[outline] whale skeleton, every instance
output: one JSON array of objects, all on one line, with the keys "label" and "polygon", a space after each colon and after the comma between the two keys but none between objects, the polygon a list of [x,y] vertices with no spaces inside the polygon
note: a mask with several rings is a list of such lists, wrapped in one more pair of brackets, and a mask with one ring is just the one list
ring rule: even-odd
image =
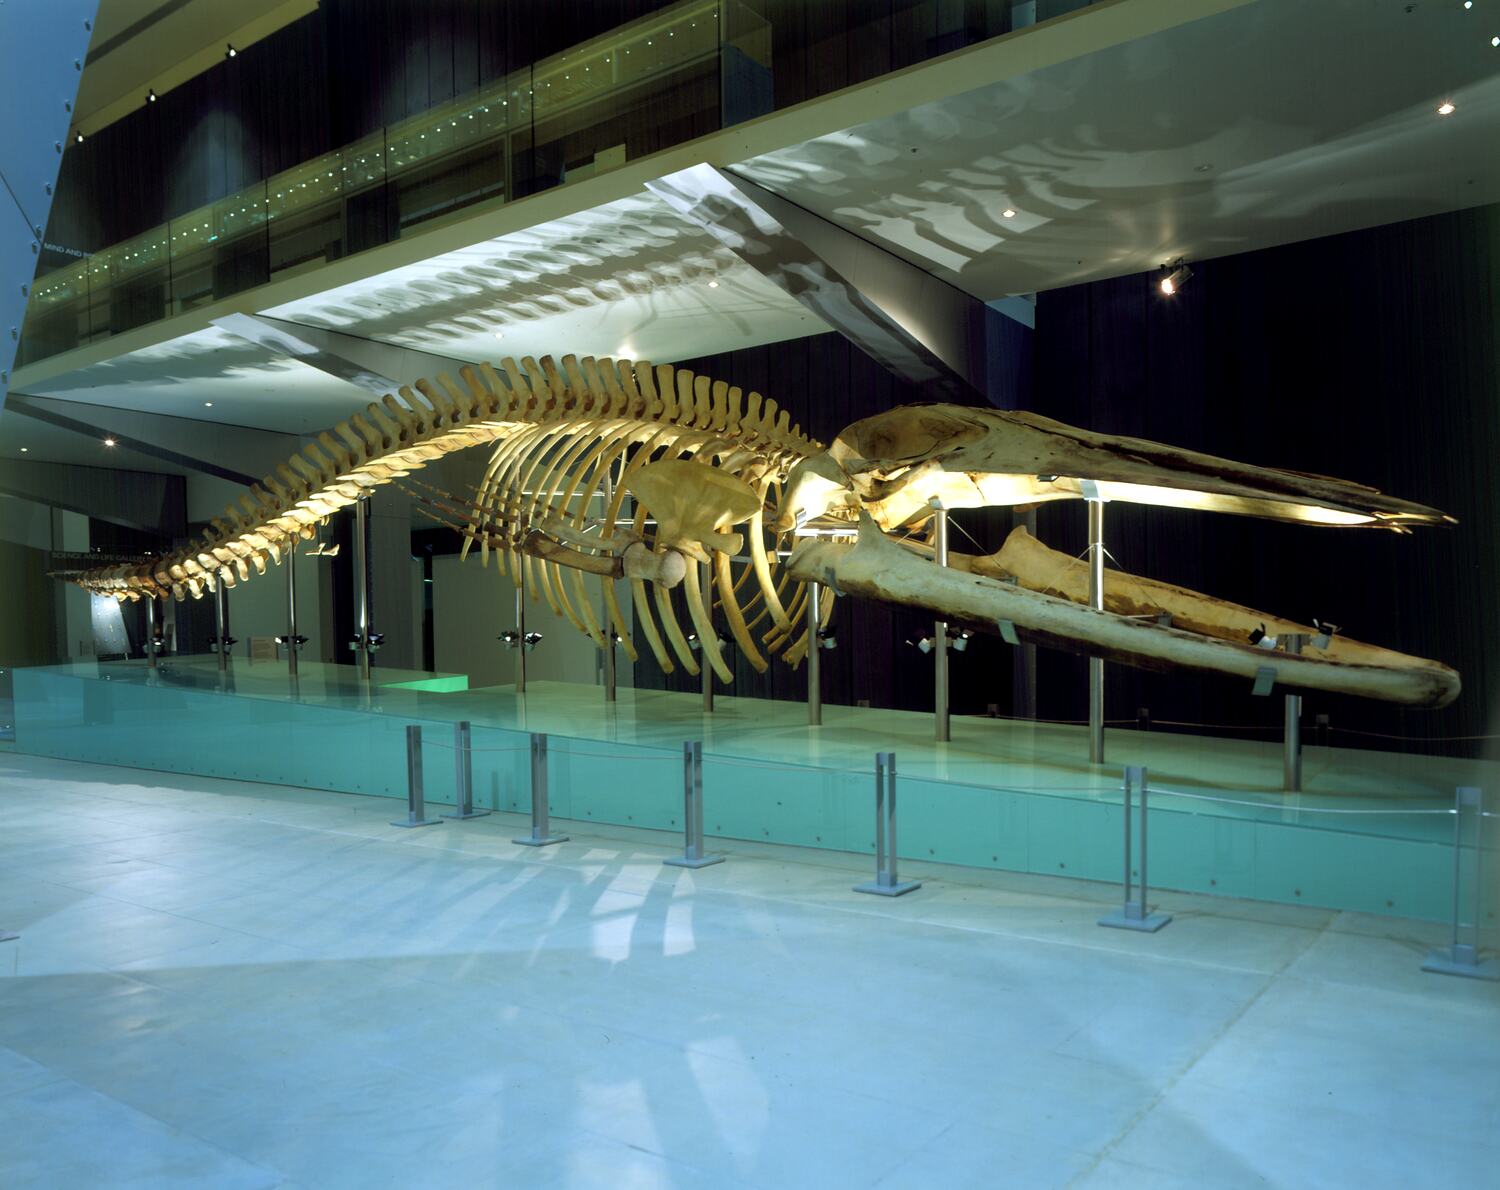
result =
[{"label": "whale skeleton", "polygon": [[[1053,552],[1019,529],[993,556],[950,555],[945,569],[916,536],[941,509],[1096,499],[1198,509],[1325,526],[1395,530],[1452,522],[1442,513],[1344,480],[1243,464],[1140,439],[1105,436],[1030,414],[951,405],[904,406],[851,424],[826,448],[803,434],[771,399],[672,365],[566,356],[484,363],[398,389],[314,440],[215,519],[203,539],[149,562],[58,573],[94,593],[126,600],[193,597],[262,575],[335,513],[389,483],[409,491],[426,515],[462,534],[464,556],[475,548],[603,648],[613,632],[632,661],[638,657],[615,585],[629,582],[640,632],[662,669],[701,672],[694,642],[721,682],[733,678],[713,623],[719,608],[745,661],[761,672],[775,655],[795,665],[807,655],[807,584],[929,611],[940,618],[1132,665],[1254,677],[1273,660],[1277,684],[1421,706],[1444,706],[1460,692],[1459,676],[1445,665],[1346,639],[1172,585],[1109,571],[1103,610],[1088,605],[1082,562]],[[458,495],[422,483],[412,473],[450,453],[482,445],[492,451],[480,484]],[[1294,633],[1314,639],[1300,656],[1279,643]],[[602,616],[584,583],[588,574],[602,579]],[[697,641],[684,632],[678,608],[684,607]],[[835,599],[827,598],[819,627],[826,626]]]}]

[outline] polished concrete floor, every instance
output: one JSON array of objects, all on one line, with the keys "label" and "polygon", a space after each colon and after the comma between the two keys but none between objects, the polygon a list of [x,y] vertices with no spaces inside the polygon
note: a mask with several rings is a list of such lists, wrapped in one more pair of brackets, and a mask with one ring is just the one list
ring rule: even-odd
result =
[{"label": "polished concrete floor", "polygon": [[1156,936],[1102,930],[1094,922],[1112,890],[1066,881],[911,864],[924,888],[896,901],[851,892],[867,865],[850,856],[737,843],[728,862],[696,872],[660,866],[672,842],[660,835],[571,824],[572,842],[536,851],[510,843],[521,822],[506,815],[406,832],[389,826],[391,801],[0,754],[0,922],[22,936],[0,945],[0,1186],[7,1187],[935,1187],[1497,1186],[1500,1171],[1500,986],[1419,973],[1418,964],[1441,930],[1399,920],[1163,894],[1175,922]]}]

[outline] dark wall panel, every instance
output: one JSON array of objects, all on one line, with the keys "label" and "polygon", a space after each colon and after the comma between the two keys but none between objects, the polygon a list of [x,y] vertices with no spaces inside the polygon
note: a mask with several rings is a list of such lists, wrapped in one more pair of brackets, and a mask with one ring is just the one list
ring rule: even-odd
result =
[{"label": "dark wall panel", "polygon": [[[1443,712],[1408,711],[1368,702],[1309,695],[1305,715],[1327,714],[1335,728],[1427,737],[1477,735],[1491,731],[1497,676],[1497,633],[1491,595],[1500,576],[1500,481],[1494,461],[1500,448],[1500,376],[1496,369],[1500,208],[1477,209],[1202,263],[1176,299],[1162,299],[1149,276],[1134,276],[1041,294],[1037,314],[1036,409],[1102,431],[1148,437],[1263,465],[1336,475],[1442,508],[1460,519],[1457,528],[1411,534],[1292,526],[1241,518],[1113,505],[1107,510],[1106,542],[1120,566],[1282,615],[1332,620],[1356,638],[1444,661],[1464,672],[1465,693]],[[1243,684],[1110,668],[1109,717],[1130,717],[1147,705],[1157,718],[1263,727],[1274,734],[1281,699],[1253,699]],[[1086,712],[1082,665],[1045,653],[1039,665],[1040,715],[1078,719]],[[1084,548],[1083,509],[1072,505],[1043,508],[1039,533],[1050,545],[1074,553]],[[1447,741],[1453,751],[1479,742]]]}]

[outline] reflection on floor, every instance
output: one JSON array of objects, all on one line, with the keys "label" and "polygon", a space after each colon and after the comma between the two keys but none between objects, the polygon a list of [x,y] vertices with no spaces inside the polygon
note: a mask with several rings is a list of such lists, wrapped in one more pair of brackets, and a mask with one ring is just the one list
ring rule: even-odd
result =
[{"label": "reflection on floor", "polygon": [[1500,1174],[1500,988],[1417,971],[1442,929],[1411,922],[1171,894],[1172,926],[1154,937],[1099,929],[1094,923],[1112,888],[911,863],[924,889],[894,902],[850,892],[866,861],[818,851],[735,844],[729,862],[698,872],[660,866],[669,837],[601,827],[540,852],[510,844],[520,821],[505,815],[408,833],[389,826],[390,801],[88,765],[0,754],[0,922],[23,936],[0,947],[0,1186],[19,1187],[171,1186],[858,1187],[1157,1187],[1493,1185]]}]

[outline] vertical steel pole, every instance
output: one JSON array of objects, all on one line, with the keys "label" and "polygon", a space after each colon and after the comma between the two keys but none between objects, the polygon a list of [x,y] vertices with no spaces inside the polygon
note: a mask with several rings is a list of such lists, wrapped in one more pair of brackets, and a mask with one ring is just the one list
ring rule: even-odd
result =
[{"label": "vertical steel pole", "polygon": [[[1450,946],[1432,951],[1421,965],[1423,971],[1491,981],[1500,980],[1500,963],[1493,959],[1480,960],[1480,947],[1483,918],[1482,890],[1483,886],[1482,855],[1484,844],[1484,792],[1479,787],[1460,787],[1455,790],[1454,808],[1452,914]],[[1472,808],[1475,819],[1473,893],[1471,942],[1463,942],[1462,904],[1463,822],[1466,810]]]},{"label": "vertical steel pole", "polygon": [[[617,664],[614,638],[615,632],[614,625],[609,613],[609,604],[602,594],[613,580],[607,577],[601,577],[601,622],[604,628],[603,684],[606,703],[617,702]],[[601,536],[610,537],[615,533],[612,510],[613,504],[613,477],[610,469],[606,468],[603,484],[603,523],[601,527]]]},{"label": "vertical steel pole", "polygon": [[517,584],[515,598],[516,630],[517,634],[516,651],[515,686],[516,693],[524,695],[526,688],[525,598],[525,569],[523,560],[519,572],[519,580]]},{"label": "vertical steel pole", "polygon": [[217,645],[217,667],[222,672],[228,669],[228,647],[226,643],[226,611],[227,589],[222,574],[216,584],[214,596],[215,622],[215,629]]},{"label": "vertical steel pole", "polygon": [[394,821],[392,825],[405,828],[412,828],[438,824],[439,820],[425,818],[424,783],[422,764],[422,744],[421,727],[417,725],[407,725],[406,730],[407,774],[408,782],[408,815],[406,821]]},{"label": "vertical steel pole", "polygon": [[[937,742],[949,742],[950,736],[948,623],[940,619],[934,624],[935,738]],[[943,567],[948,566],[948,511],[934,504],[934,544],[936,565]]]},{"label": "vertical steel pole", "polygon": [[551,835],[548,781],[549,774],[548,757],[548,737],[543,733],[530,733],[531,789],[531,814],[532,822],[530,834],[513,840],[516,844],[539,847],[567,841],[567,836]]},{"label": "vertical steel pole", "polygon": [[[1300,792],[1302,784],[1302,765],[1300,723],[1302,708],[1302,697],[1296,694],[1286,694],[1285,699],[1284,738],[1284,792]],[[1286,653],[1295,656],[1301,653],[1304,641],[1303,634],[1287,634],[1284,643]]]},{"label": "vertical steel pole", "polygon": [[454,728],[455,778],[455,813],[442,815],[447,818],[464,819],[489,815],[489,810],[475,810],[473,804],[472,760],[472,729],[469,721],[459,721]]},{"label": "vertical steel pole", "polygon": [[685,741],[683,745],[684,829],[684,852],[682,856],[669,857],[663,862],[668,865],[696,869],[723,862],[725,856],[708,856],[704,854],[703,801],[703,762],[701,741]]},{"label": "vertical steel pole", "polygon": [[894,753],[876,753],[875,774],[876,812],[876,879],[872,882],[856,885],[854,891],[892,897],[902,895],[920,887],[920,881],[899,881],[898,872],[896,828],[896,782]]},{"label": "vertical steel pole", "polygon": [[[1147,841],[1148,804],[1148,784],[1147,769],[1137,766],[1127,766],[1124,771],[1122,785],[1122,804],[1124,851],[1123,878],[1124,899],[1121,909],[1107,914],[1097,920],[1100,926],[1152,933],[1157,932],[1172,920],[1169,915],[1150,912],[1148,900]],[[1132,788],[1139,788],[1140,825],[1139,830],[1139,877],[1135,884],[1138,896],[1132,901]]]},{"label": "vertical steel pole", "polygon": [[[702,691],[703,713],[714,713],[714,673],[708,659],[709,643],[707,639],[700,641],[700,660]],[[700,593],[705,609],[705,617],[709,624],[709,632],[713,633],[713,588],[711,576],[711,563],[702,563],[697,567],[698,573],[695,580],[699,582]]]},{"label": "vertical steel pole", "polygon": [[148,596],[146,610],[147,627],[146,640],[146,649],[148,669],[155,670],[158,664],[156,645],[156,600],[154,596]]},{"label": "vertical steel pole", "polygon": [[357,655],[358,677],[367,682],[371,677],[371,617],[369,583],[369,536],[368,497],[355,501],[354,560],[356,575],[357,609],[357,629],[359,640]]},{"label": "vertical steel pole", "polygon": [[[1104,547],[1103,543],[1104,501],[1090,498],[1087,502],[1089,549],[1089,588],[1090,606],[1097,610],[1104,610]],[[1101,764],[1105,761],[1104,727],[1103,659],[1091,656],[1089,663],[1089,736],[1090,763]]]},{"label": "vertical steel pole", "polygon": [[288,673],[293,678],[298,677],[298,652],[296,640],[298,634],[296,585],[295,576],[295,561],[299,539],[293,536],[286,550],[287,563],[288,621],[287,649],[288,661]]},{"label": "vertical steel pole", "polygon": [[808,720],[810,726],[820,726],[822,722],[821,673],[821,650],[817,635],[821,617],[821,585],[813,581],[808,587],[809,596],[807,606],[807,628],[809,644],[807,652]]}]

